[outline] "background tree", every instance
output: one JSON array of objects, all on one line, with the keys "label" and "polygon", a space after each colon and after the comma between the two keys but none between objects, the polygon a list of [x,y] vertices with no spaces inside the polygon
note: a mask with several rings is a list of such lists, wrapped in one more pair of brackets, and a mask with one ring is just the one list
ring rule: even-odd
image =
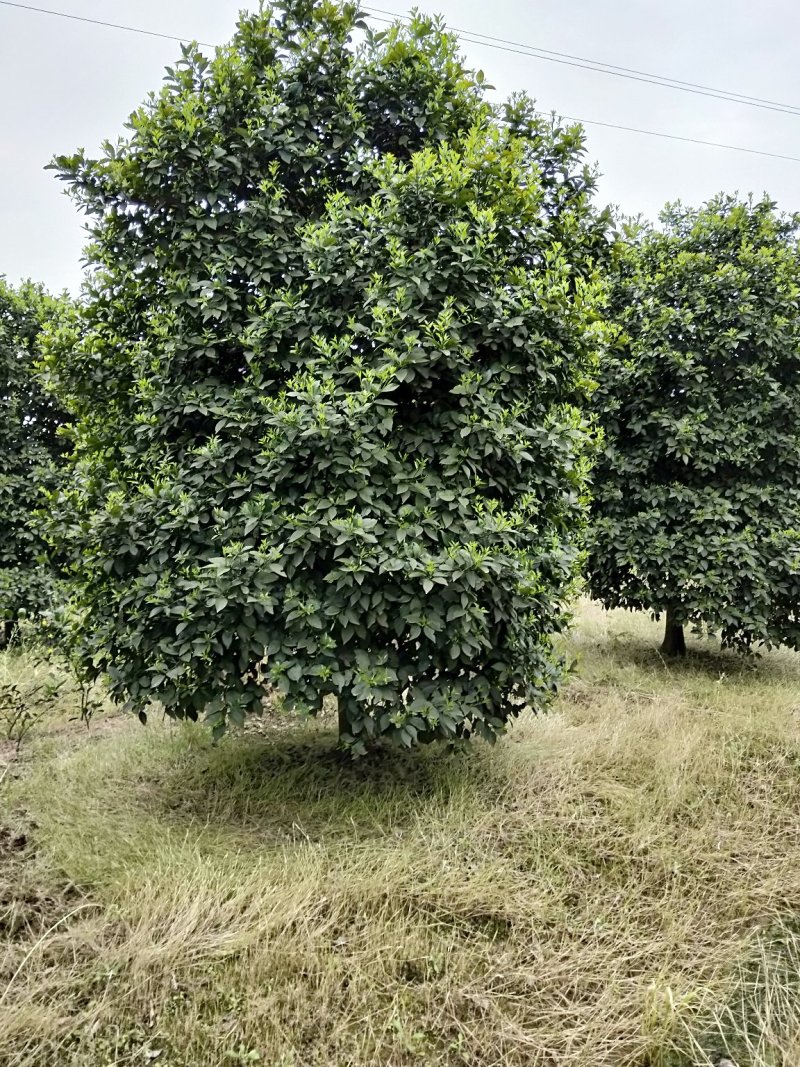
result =
[{"label": "background tree", "polygon": [[35,366],[39,356],[39,335],[44,325],[64,311],[64,302],[47,295],[41,287],[27,281],[15,289],[0,277],[0,478],[0,648],[5,644],[22,613],[34,615],[49,605],[52,591],[52,574],[46,559],[47,549],[36,510],[44,504],[44,492],[53,487],[63,447],[56,433],[63,417],[51,397],[43,389]]},{"label": "background tree", "polygon": [[404,743],[480,732],[490,738],[527,702],[539,707],[554,687],[560,670],[550,639],[564,624],[581,511],[585,434],[578,410],[593,349],[593,258],[604,245],[605,220],[591,209],[592,174],[582,165],[582,131],[540,118],[523,98],[495,113],[483,99],[482,77],[465,70],[453,39],[424,17],[351,45],[356,9],[292,1],[278,11],[244,17],[230,46],[209,61],[189,47],[160,92],[130,118],[131,136],[94,161],[79,155],[58,160],[61,173],[94,220],[83,322],[52,337],[49,365],[53,383],[77,419],[75,479],[56,504],[57,535],[72,557],[74,647],[91,672],[108,674],[112,694],[143,714],[154,700],[178,717],[206,714],[217,732],[254,709],[274,686],[295,709],[315,714],[326,692],[338,696],[342,739],[357,752],[379,734]]},{"label": "background tree", "polygon": [[606,443],[595,473],[589,577],[591,593],[609,607],[644,608],[667,616],[663,652],[682,654],[685,650],[683,626],[692,622],[720,635],[723,644],[747,649],[754,641],[800,648],[800,264],[797,217],[781,217],[769,200],[741,202],[723,195],[697,211],[673,205],[662,216],[663,231],[637,228],[621,246],[613,285],[611,313],[620,327],[619,345],[605,356],[594,401]]}]

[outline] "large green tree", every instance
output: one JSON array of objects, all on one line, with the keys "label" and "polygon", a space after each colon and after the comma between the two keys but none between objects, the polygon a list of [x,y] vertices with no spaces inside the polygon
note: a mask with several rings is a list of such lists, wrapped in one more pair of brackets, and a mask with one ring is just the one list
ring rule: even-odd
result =
[{"label": "large green tree", "polygon": [[41,287],[28,282],[14,288],[0,277],[0,472],[0,646],[4,645],[22,614],[35,615],[50,605],[52,580],[38,509],[45,503],[44,492],[53,488],[63,446],[57,433],[63,414],[42,387],[36,364],[40,357],[39,336],[45,324],[58,318],[64,308],[64,302],[49,296]]},{"label": "large green tree", "polygon": [[233,42],[208,60],[189,47],[161,90],[131,117],[129,137],[95,160],[79,155],[58,160],[61,173],[94,221],[85,306],[80,326],[52,338],[49,373],[77,418],[75,482],[56,503],[57,535],[73,558],[72,635],[79,658],[142,716],[154,701],[177,717],[206,715],[217,731],[261,707],[265,692],[276,688],[289,706],[313,715],[327,692],[339,698],[341,738],[357,753],[379,734],[403,743],[481,733],[491,739],[525,703],[541,706],[556,684],[560,665],[550,642],[564,624],[581,516],[586,435],[579,410],[595,342],[593,261],[604,245],[605,218],[591,210],[592,175],[583,163],[582,130],[540,118],[525,98],[494,111],[485,101],[482,77],[464,69],[454,39],[424,17],[352,43],[357,11],[327,3],[294,2],[241,20]]},{"label": "large green tree", "polygon": [[722,196],[696,211],[673,205],[664,212],[661,229],[634,228],[620,247],[611,294],[611,314],[619,328],[617,343],[604,358],[594,402],[606,442],[595,473],[589,577],[591,592],[609,607],[644,608],[666,616],[664,653],[685,653],[684,626],[690,623],[719,634],[724,645],[747,649],[754,641],[800,648],[800,254],[797,217],[781,216],[769,200],[753,202]]}]

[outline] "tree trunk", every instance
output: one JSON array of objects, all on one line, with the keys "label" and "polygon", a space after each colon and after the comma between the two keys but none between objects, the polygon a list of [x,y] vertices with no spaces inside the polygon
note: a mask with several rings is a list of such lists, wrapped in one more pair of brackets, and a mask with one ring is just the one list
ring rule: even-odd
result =
[{"label": "tree trunk", "polygon": [[346,701],[340,696],[337,701],[338,731],[339,740],[341,741],[343,734],[350,734],[349,724],[346,712]]},{"label": "tree trunk", "polygon": [[663,655],[669,657],[686,657],[686,646],[683,625],[674,622],[674,608],[668,607],[666,613],[666,621],[664,638],[660,650]]}]

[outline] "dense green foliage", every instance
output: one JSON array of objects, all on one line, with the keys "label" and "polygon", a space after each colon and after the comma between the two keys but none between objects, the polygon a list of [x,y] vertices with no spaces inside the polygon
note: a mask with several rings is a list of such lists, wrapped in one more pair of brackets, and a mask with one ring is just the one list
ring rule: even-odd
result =
[{"label": "dense green foliage", "polygon": [[58,461],[63,449],[56,432],[63,418],[52,399],[43,389],[35,368],[40,355],[38,338],[43,326],[59,316],[64,303],[51,297],[31,282],[14,289],[0,277],[0,496],[0,643],[5,641],[23,612],[33,616],[49,605],[52,589],[51,573],[46,558],[46,546],[36,512],[44,503],[43,491],[53,487]]},{"label": "dense green foliage", "polygon": [[490,739],[526,702],[541,707],[560,674],[551,636],[562,628],[574,573],[585,469],[586,434],[579,411],[595,345],[593,260],[605,243],[605,218],[590,207],[593,177],[582,163],[582,132],[539,117],[525,98],[494,111],[483,99],[482,77],[463,68],[453,39],[422,17],[352,45],[355,9],[293,1],[280,11],[244,17],[230,46],[209,61],[188,48],[161,91],[131,117],[131,136],[94,161],[79,155],[58,160],[62,175],[94,220],[83,322],[52,337],[49,373],[77,418],[75,479],[56,507],[57,535],[72,560],[74,648],[93,673],[108,675],[112,694],[143,715],[154,700],[176,717],[206,715],[218,733],[278,689],[288,706],[313,715],[327,692],[338,697],[343,738],[358,753],[378,734],[403,743],[479,732]]},{"label": "dense green foliage", "polygon": [[780,217],[770,201],[742,203],[723,196],[697,211],[671,207],[663,216],[663,231],[640,230],[622,247],[612,295],[612,312],[621,328],[619,344],[604,361],[594,405],[607,440],[595,474],[594,522],[589,568],[591,591],[606,605],[666,612],[674,628],[692,622],[719,634],[724,644],[746,649],[754,641],[800,647],[800,258],[796,218]]}]

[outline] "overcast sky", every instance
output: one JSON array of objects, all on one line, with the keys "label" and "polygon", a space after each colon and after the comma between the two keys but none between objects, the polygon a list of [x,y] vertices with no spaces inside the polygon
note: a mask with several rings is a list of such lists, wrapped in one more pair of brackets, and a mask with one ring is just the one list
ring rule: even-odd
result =
[{"label": "overcast sky", "polygon": [[[0,272],[13,282],[29,276],[55,290],[80,288],[83,222],[52,172],[42,170],[52,155],[82,147],[94,152],[104,138],[116,138],[129,112],[161,81],[163,68],[180,54],[177,43],[0,5],[0,241]],[[673,0],[670,4],[649,0],[493,0],[421,0],[421,9],[440,12],[453,27],[800,106],[800,67],[796,56],[800,33],[800,4],[793,0]],[[543,110],[800,157],[800,115],[781,114],[576,69],[467,42],[463,51],[503,96],[515,90],[528,90]],[[589,154],[601,169],[600,199],[654,217],[667,199],[698,203],[720,190],[770,193],[784,209],[800,210],[800,163],[666,140],[587,124]],[[37,0],[42,6],[216,44],[232,34],[241,0]],[[398,0],[374,0],[379,6],[401,13],[408,7]]]}]

